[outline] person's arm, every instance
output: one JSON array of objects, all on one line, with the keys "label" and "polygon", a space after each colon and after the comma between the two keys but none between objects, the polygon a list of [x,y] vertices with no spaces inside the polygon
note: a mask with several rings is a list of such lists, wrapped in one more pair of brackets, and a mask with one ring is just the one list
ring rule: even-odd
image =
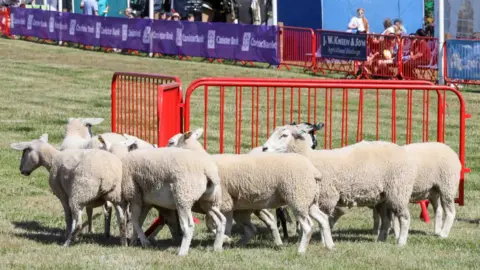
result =
[{"label": "person's arm", "polygon": [[357,29],[358,27],[357,23],[356,22],[356,18],[354,17],[352,17],[347,27],[349,28],[347,29]]}]

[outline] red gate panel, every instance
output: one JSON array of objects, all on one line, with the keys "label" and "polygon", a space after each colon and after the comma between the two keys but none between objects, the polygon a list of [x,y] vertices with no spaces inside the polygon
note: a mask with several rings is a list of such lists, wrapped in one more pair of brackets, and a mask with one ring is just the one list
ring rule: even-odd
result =
[{"label": "red gate panel", "polygon": [[[362,140],[386,140],[402,144],[408,144],[413,142],[434,141],[445,142],[458,152],[462,168],[457,204],[464,205],[464,173],[469,172],[465,165],[465,120],[471,116],[466,114],[465,103],[460,92],[450,87],[436,86],[425,82],[408,84],[406,80],[399,83],[388,81],[362,82],[350,80],[255,79],[247,78],[205,78],[193,82],[187,90],[185,101],[184,130],[190,130],[191,126],[202,126],[204,130],[204,147],[211,153],[223,152],[240,153],[262,144],[276,126],[283,125],[293,121],[324,122],[325,126],[323,131],[316,134],[325,149],[338,148]],[[192,114],[203,115],[203,118],[191,118]]]},{"label": "red gate panel", "polygon": [[[182,101],[181,83],[178,77],[153,74],[118,72],[112,78],[111,94],[112,132],[125,133],[136,136],[153,144],[162,145],[166,145],[164,137],[173,132],[177,133],[181,131],[181,115],[180,108]],[[162,88],[159,92],[160,85],[176,82],[175,87]],[[164,124],[160,120],[160,114],[163,118],[169,124]],[[172,115],[177,117],[172,119]],[[167,135],[161,133],[165,131]],[[162,102],[158,103],[159,98]]]}]

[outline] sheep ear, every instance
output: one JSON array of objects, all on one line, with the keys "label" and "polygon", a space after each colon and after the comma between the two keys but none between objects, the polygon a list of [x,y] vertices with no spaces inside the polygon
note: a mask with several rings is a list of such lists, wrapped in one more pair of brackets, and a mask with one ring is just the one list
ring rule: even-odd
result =
[{"label": "sheep ear", "polygon": [[49,134],[45,133],[40,136],[40,140],[41,140],[46,143],[48,143],[48,135]]},{"label": "sheep ear", "polygon": [[[173,146],[177,145],[179,140],[182,136],[183,134],[181,133],[179,133],[173,136],[169,139],[167,147],[168,146]],[[157,144],[156,146],[155,144],[155,148],[158,148]]]},{"label": "sheep ear", "polygon": [[109,142],[105,141],[105,139],[100,135],[98,135],[98,141],[104,145],[105,145],[105,147],[107,150],[111,148],[111,144]]},{"label": "sheep ear", "polygon": [[129,138],[124,142],[127,147],[129,147],[136,143],[136,139],[134,138]]},{"label": "sheep ear", "polygon": [[204,129],[203,131],[203,128],[200,128],[196,129],[193,133],[195,134],[193,134],[195,139],[197,139],[201,137],[203,133]]},{"label": "sheep ear", "polygon": [[188,139],[192,136],[193,132],[191,131],[189,131],[183,134],[184,138],[184,140]]},{"label": "sheep ear", "polygon": [[320,130],[321,129],[325,126],[325,124],[321,122],[319,122],[313,125],[313,130],[316,131]]},{"label": "sheep ear", "polygon": [[10,146],[12,148],[19,151],[22,151],[28,148],[29,146],[30,148],[31,142],[20,142],[18,143],[11,143]]},{"label": "sheep ear", "polygon": [[103,122],[105,120],[102,118],[85,118],[81,120],[83,121],[82,122],[86,124],[89,124],[93,126],[93,125],[97,125]]}]

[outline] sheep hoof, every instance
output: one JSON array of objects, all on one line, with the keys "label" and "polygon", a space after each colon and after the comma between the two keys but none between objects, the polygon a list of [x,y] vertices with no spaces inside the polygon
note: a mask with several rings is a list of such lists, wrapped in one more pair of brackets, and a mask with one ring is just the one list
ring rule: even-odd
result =
[{"label": "sheep hoof", "polygon": [[443,239],[448,238],[448,235],[443,233],[441,233],[440,232],[439,237]]}]

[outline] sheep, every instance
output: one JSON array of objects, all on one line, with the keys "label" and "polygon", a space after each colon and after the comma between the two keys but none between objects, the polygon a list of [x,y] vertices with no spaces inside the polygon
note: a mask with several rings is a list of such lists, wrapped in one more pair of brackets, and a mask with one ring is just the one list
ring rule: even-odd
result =
[{"label": "sheep", "polygon": [[413,189],[414,177],[416,173],[416,166],[405,149],[395,144],[380,142],[363,142],[338,149],[328,150],[312,150],[301,135],[305,133],[305,129],[287,125],[276,129],[264,145],[264,152],[291,153],[298,153],[308,157],[313,164],[324,176],[320,183],[324,185],[330,183],[334,185],[334,191],[321,193],[326,189],[320,188],[319,201],[320,209],[331,215],[337,205],[350,207],[355,206],[378,206],[381,211],[382,225],[381,231],[376,241],[386,241],[391,217],[387,214],[390,210],[400,221],[399,237],[396,243],[400,246],[406,245],[410,223],[410,215],[408,207],[409,199]]},{"label": "sheep", "polygon": [[183,234],[182,244],[177,255],[182,256],[187,255],[193,234],[194,223],[191,210],[194,203],[198,202],[203,211],[210,215],[215,222],[217,230],[214,246],[214,251],[221,251],[222,247],[225,224],[225,217],[219,210],[219,206],[222,196],[222,191],[217,167],[208,154],[193,153],[189,149],[165,148],[139,149],[129,153],[123,157],[122,196],[130,205],[134,230],[132,235],[131,244],[139,237],[143,247],[150,245],[141,228],[141,224],[151,205],[173,210],[177,210]]},{"label": "sheep", "polygon": [[108,201],[114,203],[121,234],[121,244],[126,246],[126,236],[124,211],[125,207],[121,196],[122,164],[121,159],[111,153],[101,150],[67,149],[61,152],[48,143],[48,134],[43,134],[39,139],[28,142],[12,143],[10,147],[16,150],[23,151],[20,166],[21,175],[29,176],[33,171],[42,166],[49,170],[49,182],[51,190],[61,202],[65,212],[66,230],[65,234],[66,240],[63,246],[70,246],[80,232],[82,225],[82,211],[84,207],[98,207]]},{"label": "sheep", "polygon": [[[415,161],[417,168],[417,172],[410,200],[412,202],[428,199],[432,204],[435,214],[435,228],[434,233],[442,238],[447,238],[452,227],[455,216],[455,196],[458,189],[461,170],[461,164],[455,151],[445,144],[438,142],[425,142],[421,143],[414,143],[402,146]],[[373,210],[374,220],[374,230],[379,227],[380,221],[378,218],[378,211]],[[394,229],[395,235],[398,239],[398,220],[394,219]],[[443,222],[443,210],[446,214]]]},{"label": "sheep", "polygon": [[[316,200],[317,190],[317,182],[322,181],[322,175],[312,164],[308,159],[298,154],[285,154],[259,153],[257,154],[221,154],[212,156],[218,167],[223,192],[221,210],[227,218],[227,225],[225,229],[225,235],[230,236],[233,217],[245,228],[245,234],[240,244],[247,244],[254,232],[250,217],[253,211],[269,208],[275,208],[286,205],[293,209],[297,220],[301,225],[303,232],[298,251],[299,255],[305,253],[309,241],[312,233],[312,223],[310,216],[321,225],[324,244],[328,249],[334,249],[335,246],[332,239],[328,222],[328,217],[318,208]],[[204,129],[200,128],[195,131],[173,136],[177,141],[168,145],[173,146],[192,150],[202,153],[207,153],[197,140],[202,134]],[[264,220],[270,220],[270,228],[273,234],[276,228],[272,216]],[[277,245],[281,244],[281,239],[276,229],[275,241]]]},{"label": "sheep", "polygon": [[[60,150],[71,149],[103,149],[107,150],[99,139],[98,135],[93,137],[91,129],[92,125],[97,125],[103,122],[104,118],[68,118],[63,142],[60,146]],[[108,132],[101,134],[102,138],[108,140],[110,144],[125,141],[130,138],[135,139],[136,143],[135,144],[137,148],[152,148],[156,145],[152,145],[135,137],[125,134],[122,135],[115,133]],[[110,202],[107,201],[103,206],[104,218],[104,233],[107,238],[110,236],[110,230],[112,206]],[[93,207],[86,207],[88,227],[88,232],[93,234],[94,230],[92,224]]]}]

